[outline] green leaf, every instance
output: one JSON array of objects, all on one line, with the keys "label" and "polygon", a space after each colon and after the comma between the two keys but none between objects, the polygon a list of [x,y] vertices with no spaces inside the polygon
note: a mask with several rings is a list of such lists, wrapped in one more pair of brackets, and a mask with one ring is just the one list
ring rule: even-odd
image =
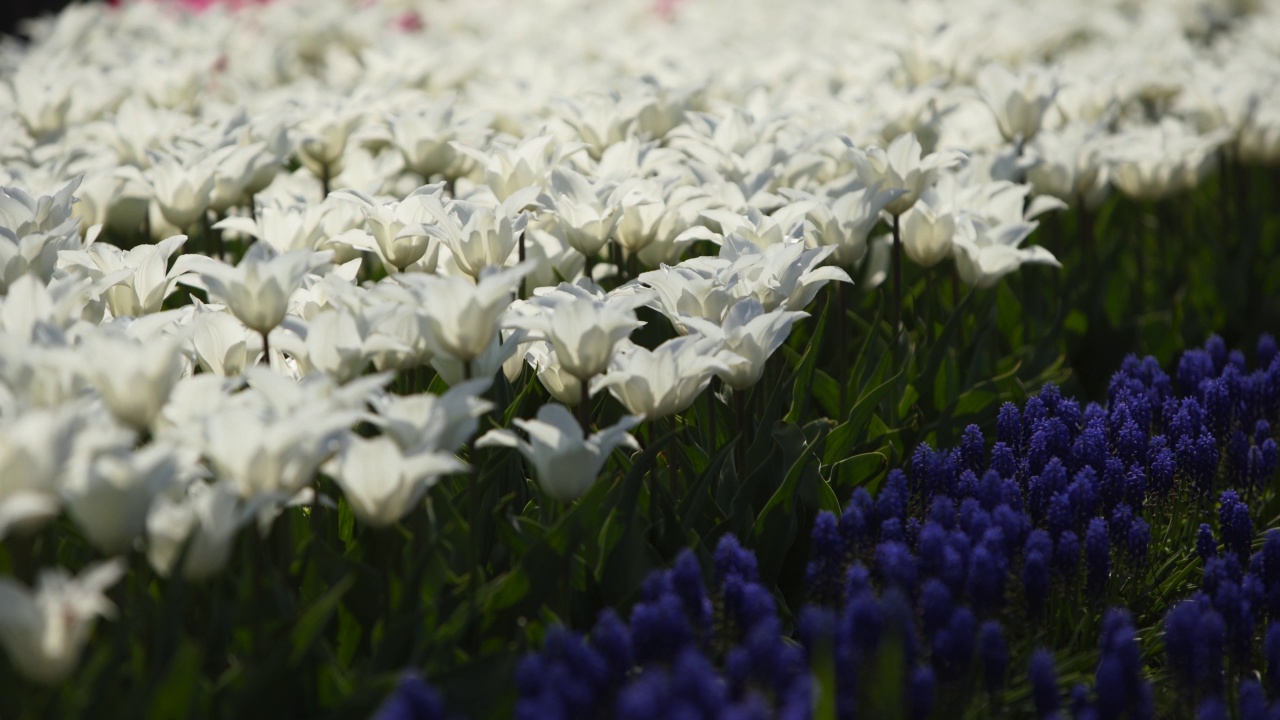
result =
[{"label": "green leaf", "polygon": [[199,645],[191,639],[186,639],[167,663],[167,671],[154,692],[152,701],[147,714],[148,720],[187,719],[201,702],[198,696],[198,688],[202,673],[203,653]]},{"label": "green leaf", "polygon": [[775,491],[757,517],[755,525],[755,536],[761,537],[765,526],[765,522],[771,511],[780,506],[785,510],[790,510],[796,487],[803,472],[810,463],[818,464],[818,459],[812,448],[824,440],[829,431],[829,425],[823,423],[819,430],[817,438],[809,443],[792,464],[782,485]]},{"label": "green leaf", "polygon": [[814,390],[813,383],[815,368],[823,337],[828,316],[831,310],[830,294],[828,297],[824,309],[809,340],[808,346],[796,370],[792,375],[792,400],[790,409],[783,421],[797,424],[804,415]]},{"label": "green leaf", "polygon": [[292,632],[292,649],[287,663],[291,666],[296,666],[303,659],[334,613],[342,597],[355,583],[354,574],[347,574],[306,610],[299,619]]},{"label": "green leaf", "polygon": [[1079,335],[1083,335],[1087,332],[1088,326],[1088,318],[1086,314],[1078,309],[1072,309],[1067,315],[1064,324],[1064,328],[1067,332]]},{"label": "green leaf", "polygon": [[888,458],[881,452],[869,452],[849,457],[836,463],[830,469],[829,478],[831,483],[837,485],[842,489],[853,489],[868,483],[888,467]]},{"label": "green leaf", "polygon": [[819,509],[828,511],[838,516],[842,513],[842,509],[840,501],[830,483],[824,480],[819,479],[815,486],[818,492]]},{"label": "green leaf", "polygon": [[899,401],[898,408],[898,416],[905,416],[910,408],[920,398],[919,394],[913,385],[908,384],[904,390],[902,396]]},{"label": "green leaf", "polygon": [[862,396],[851,410],[848,420],[835,428],[828,439],[823,456],[823,465],[832,465],[848,457],[861,441],[863,432],[882,399],[890,393],[901,373],[898,373]]},{"label": "green leaf", "polygon": [[354,544],[355,530],[355,520],[354,515],[349,504],[344,497],[340,495],[338,502],[338,528],[339,536],[345,547],[349,549]]}]

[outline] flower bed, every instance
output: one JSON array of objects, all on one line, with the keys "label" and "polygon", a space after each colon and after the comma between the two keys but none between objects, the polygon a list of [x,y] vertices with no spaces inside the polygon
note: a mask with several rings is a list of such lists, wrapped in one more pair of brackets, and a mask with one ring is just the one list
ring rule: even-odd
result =
[{"label": "flower bed", "polygon": [[83,4],[0,41],[0,659],[0,693],[16,717],[337,715],[517,717],[1021,717],[1265,717],[1274,696],[1276,503],[1280,230],[1274,210],[1280,12],[1239,3],[806,3],[786,12],[768,3],[274,2]]}]

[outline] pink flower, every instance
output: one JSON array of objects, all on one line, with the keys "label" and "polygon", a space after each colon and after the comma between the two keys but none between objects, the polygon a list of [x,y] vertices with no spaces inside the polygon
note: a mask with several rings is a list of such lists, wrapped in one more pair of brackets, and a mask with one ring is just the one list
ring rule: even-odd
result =
[{"label": "pink flower", "polygon": [[[223,5],[233,10],[255,4],[263,4],[271,0],[150,0],[150,1],[182,7],[186,9],[201,12],[215,5]],[[110,6],[118,7],[131,0],[107,0]]]}]

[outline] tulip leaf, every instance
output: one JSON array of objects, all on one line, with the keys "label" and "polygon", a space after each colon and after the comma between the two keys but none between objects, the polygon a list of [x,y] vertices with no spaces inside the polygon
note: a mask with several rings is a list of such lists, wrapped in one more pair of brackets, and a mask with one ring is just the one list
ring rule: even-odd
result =
[{"label": "tulip leaf", "polygon": [[806,469],[815,470],[819,464],[816,453],[812,452],[812,448],[820,444],[826,438],[830,427],[823,422],[818,433],[818,437],[807,445],[793,462],[782,485],[775,491],[758,515],[755,525],[755,536],[762,537],[765,521],[773,510],[781,505],[784,510],[790,510],[796,487]]},{"label": "tulip leaf", "polygon": [[686,494],[679,507],[677,514],[681,521],[681,529],[683,534],[687,535],[693,532],[694,525],[700,518],[707,500],[711,497],[710,488],[713,483],[720,479],[722,471],[736,447],[736,442],[730,442],[720,448],[708,466],[701,473],[696,483]]},{"label": "tulip leaf", "polygon": [[888,465],[888,459],[882,452],[868,452],[840,460],[830,467],[829,477],[830,483],[846,491],[865,485],[886,469]]},{"label": "tulip leaf", "polygon": [[[882,301],[876,303],[876,313],[873,320],[866,330],[864,341],[857,355],[857,360],[847,378],[841,380],[846,383],[850,397],[855,397],[857,389],[863,386],[863,376],[866,371],[868,360],[874,354],[872,350],[873,345],[878,345],[879,335],[879,328],[884,316],[886,303]],[[883,353],[880,361],[883,361]]]},{"label": "tulip leaf", "polygon": [[831,294],[828,294],[826,304],[809,340],[806,350],[791,377],[792,397],[790,409],[784,419],[788,423],[797,423],[803,417],[814,394],[814,376],[817,359],[821,353],[822,342],[828,317],[831,310]]},{"label": "tulip leaf", "polygon": [[167,662],[164,678],[154,690],[153,697],[147,716],[148,720],[160,720],[188,718],[197,710],[198,697],[204,693],[197,694],[202,670],[203,654],[199,645],[191,639],[187,639],[179,647],[177,651]]},{"label": "tulip leaf", "polygon": [[901,373],[898,373],[883,383],[864,394],[853,407],[847,420],[832,430],[825,447],[823,458],[823,465],[832,465],[849,457],[859,442],[864,430],[879,404],[892,390]]},{"label": "tulip leaf", "polygon": [[295,625],[292,634],[291,651],[287,661],[290,666],[296,666],[310,649],[335,612],[342,598],[355,584],[355,574],[347,574],[326,592],[304,612]]},{"label": "tulip leaf", "polygon": [[842,511],[841,503],[830,483],[819,478],[815,485],[818,492],[818,506],[820,510],[824,510],[832,513],[838,516]]}]

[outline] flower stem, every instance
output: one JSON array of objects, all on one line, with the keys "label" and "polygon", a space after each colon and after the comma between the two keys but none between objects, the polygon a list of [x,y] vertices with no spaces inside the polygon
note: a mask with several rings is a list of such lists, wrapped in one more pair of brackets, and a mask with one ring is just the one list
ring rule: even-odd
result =
[{"label": "flower stem", "polygon": [[263,341],[263,361],[269,368],[271,363],[270,358],[269,331],[263,331],[261,334]]},{"label": "flower stem", "polygon": [[582,385],[582,397],[576,408],[578,419],[583,431],[584,438],[590,435],[591,421],[591,413],[590,402],[587,390],[587,382],[580,381]]},{"label": "flower stem", "polygon": [[893,301],[891,319],[895,336],[901,326],[903,298],[902,289],[902,252],[900,226],[900,215],[893,215],[893,240],[891,258],[891,265],[893,277]]},{"label": "flower stem", "polygon": [[[521,232],[519,237],[518,246],[518,261],[523,264],[527,258],[526,239],[525,233]],[[526,299],[527,293],[526,278],[522,276],[519,285],[519,299]]]},{"label": "flower stem", "polygon": [[848,288],[846,283],[834,283],[835,296],[833,305],[837,313],[836,320],[836,349],[838,368],[836,377],[839,384],[837,417],[844,417],[847,398],[848,376],[848,335],[846,305]]}]

